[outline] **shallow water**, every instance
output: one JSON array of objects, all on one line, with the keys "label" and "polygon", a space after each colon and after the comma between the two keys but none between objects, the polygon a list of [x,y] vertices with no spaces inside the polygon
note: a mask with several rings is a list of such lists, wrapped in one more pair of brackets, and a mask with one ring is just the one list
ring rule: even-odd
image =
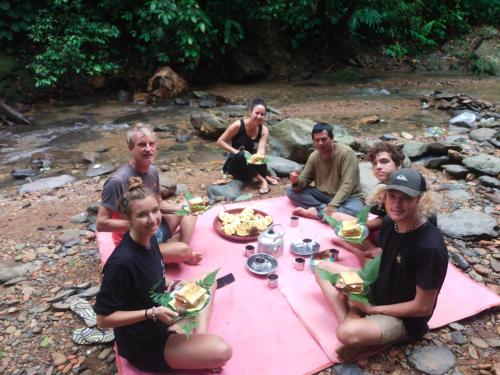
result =
[{"label": "shallow water", "polygon": [[[316,76],[308,81],[291,83],[287,81],[263,82],[251,84],[221,84],[199,89],[211,94],[224,96],[235,104],[211,109],[233,115],[245,115],[244,105],[255,97],[263,97],[270,106],[284,113],[282,117],[304,117],[344,126],[352,135],[362,138],[375,137],[385,133],[406,131],[419,136],[425,128],[432,126],[446,126],[451,113],[438,110],[421,110],[419,98],[437,91],[469,95],[477,99],[498,102],[500,98],[499,81],[493,78],[481,79],[472,76],[448,75],[387,74],[369,77],[349,82],[335,80],[328,75]],[[190,99],[191,106],[180,106],[164,103],[149,106],[131,103],[124,103],[109,99],[84,99],[77,101],[36,106],[24,114],[31,122],[30,126],[14,126],[0,130],[0,187],[15,187],[15,182],[10,173],[13,168],[30,168],[32,159],[52,160],[47,175],[71,171],[78,176],[84,175],[83,152],[93,152],[100,147],[107,147],[109,152],[96,154],[99,162],[109,161],[117,165],[124,163],[128,158],[125,142],[125,134],[130,125],[138,121],[148,122],[154,127],[164,127],[167,131],[158,132],[159,144],[158,158],[188,159],[199,162],[201,152],[205,161],[223,159],[223,154],[213,142],[195,136],[187,144],[176,144],[175,133],[184,130],[191,130],[190,119],[191,114],[205,111],[197,106],[199,99]],[[383,121],[373,125],[360,125],[359,119],[371,115],[378,115]]]}]

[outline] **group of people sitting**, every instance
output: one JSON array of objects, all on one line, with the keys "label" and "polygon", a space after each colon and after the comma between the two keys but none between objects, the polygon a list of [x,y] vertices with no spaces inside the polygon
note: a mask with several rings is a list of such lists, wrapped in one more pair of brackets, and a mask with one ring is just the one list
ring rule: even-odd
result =
[{"label": "group of people sitting", "polygon": [[[165,277],[165,264],[173,263],[198,264],[203,257],[188,245],[196,226],[196,215],[175,215],[179,207],[161,199],[158,170],[153,165],[156,152],[156,136],[148,125],[139,124],[127,132],[127,143],[131,157],[129,162],[104,183],[101,206],[97,218],[97,230],[111,232],[117,246],[103,268],[103,280],[94,308],[99,326],[114,328],[119,354],[142,371],[161,372],[170,369],[220,369],[232,356],[231,346],[219,336],[206,332],[213,298],[200,316],[196,333],[188,338],[175,327],[177,313],[168,308],[154,304],[148,293],[154,288],[158,292],[168,291],[172,284]],[[417,171],[402,168],[403,156],[399,148],[387,143],[379,143],[367,154],[380,185],[371,199],[372,211],[378,216],[367,223],[372,235],[358,246],[335,237],[332,241],[357,255],[362,262],[381,253],[381,262],[378,280],[371,286],[370,306],[350,300],[334,285],[316,275],[316,279],[329,305],[339,320],[337,335],[342,344],[339,354],[342,359],[351,360],[362,350],[400,341],[421,338],[428,330],[427,323],[435,308],[438,294],[445,278],[448,260],[446,247],[440,231],[427,218],[433,214],[431,199],[424,177]],[[357,157],[349,147],[335,143],[332,126],[318,122],[313,128],[312,135],[315,150],[309,157],[303,170],[291,172],[287,196],[297,206],[293,214],[322,221],[328,215],[339,220],[351,219],[364,207]],[[258,98],[252,104],[249,118],[231,124],[217,142],[230,153],[223,170],[244,181],[258,180],[260,193],[269,192],[269,186],[279,182],[269,175],[265,163],[247,163],[246,153],[264,155],[269,132],[263,123],[267,110],[265,103]],[[325,262],[317,267],[337,274],[348,269],[341,264]]]}]

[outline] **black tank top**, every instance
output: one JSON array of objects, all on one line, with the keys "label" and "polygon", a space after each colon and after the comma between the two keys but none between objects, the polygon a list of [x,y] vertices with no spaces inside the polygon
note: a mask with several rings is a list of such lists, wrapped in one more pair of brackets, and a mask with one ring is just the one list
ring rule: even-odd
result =
[{"label": "black tank top", "polygon": [[259,125],[257,135],[255,139],[252,139],[247,135],[243,119],[240,119],[240,127],[238,133],[233,137],[232,142],[232,147],[239,149],[241,147],[252,154],[256,153],[261,136],[262,132],[262,124]]}]

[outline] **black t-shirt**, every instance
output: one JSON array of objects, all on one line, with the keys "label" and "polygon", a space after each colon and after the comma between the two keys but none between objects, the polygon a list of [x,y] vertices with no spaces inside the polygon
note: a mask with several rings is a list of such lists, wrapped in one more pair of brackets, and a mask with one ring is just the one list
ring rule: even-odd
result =
[{"label": "black t-shirt", "polygon": [[[394,229],[394,222],[389,217],[385,217],[382,226],[379,241],[383,250],[378,280],[374,284],[372,290],[372,297],[375,305],[387,305],[410,301],[414,299],[416,294],[416,286],[426,290],[435,289],[440,290],[445,278],[448,262],[448,253],[441,232],[428,221],[417,229],[410,232],[399,234]],[[427,323],[432,315],[425,317],[402,318],[407,332],[414,339],[421,338],[428,330]]]},{"label": "black t-shirt", "polygon": [[257,152],[258,146],[262,133],[262,124],[259,125],[257,135],[255,139],[251,139],[247,134],[243,120],[240,120],[240,127],[237,134],[233,137],[232,142],[232,146],[236,149],[240,149],[241,147],[252,154],[254,154]]},{"label": "black t-shirt", "polygon": [[[128,231],[103,267],[103,278],[100,290],[97,296],[94,308],[96,314],[108,315],[116,311],[130,311],[151,308],[154,304],[148,293],[154,285],[158,284],[156,292],[165,291],[164,266],[163,261],[155,235],[151,237],[150,248],[146,248],[132,240]],[[168,326],[160,321],[147,320],[121,327],[114,328],[115,337],[120,355],[129,359],[139,356],[152,345],[164,345],[168,336]]]}]

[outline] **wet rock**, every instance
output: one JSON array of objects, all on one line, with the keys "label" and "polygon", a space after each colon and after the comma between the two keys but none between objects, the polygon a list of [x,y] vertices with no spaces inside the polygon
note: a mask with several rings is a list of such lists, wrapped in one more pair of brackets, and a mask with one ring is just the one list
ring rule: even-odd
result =
[{"label": "wet rock", "polygon": [[336,375],[367,375],[367,373],[360,368],[357,364],[353,363],[347,363],[343,364],[340,364],[333,367],[334,370]]},{"label": "wet rock", "polygon": [[465,271],[469,269],[470,268],[470,264],[467,261],[462,255],[457,253],[453,253],[452,255],[452,259],[455,264],[461,269]]},{"label": "wet rock", "polygon": [[399,139],[399,138],[396,134],[392,133],[386,133],[380,137],[381,140],[386,141],[394,141]]},{"label": "wet rock", "polygon": [[187,82],[184,79],[168,66],[164,66],[157,69],[153,76],[148,79],[147,86],[147,91],[153,95],[162,98],[170,98],[175,97],[187,92],[189,87]]},{"label": "wet rock", "polygon": [[200,99],[205,99],[209,97],[209,94],[207,92],[201,91],[192,91],[192,94],[195,98]]},{"label": "wet rock", "polygon": [[497,131],[494,129],[484,128],[481,128],[473,130],[469,133],[469,137],[474,140],[480,142],[488,141],[490,139],[495,135]]},{"label": "wet rock", "polygon": [[25,179],[25,178],[34,176],[38,173],[30,168],[15,168],[15,169],[11,171],[11,174],[15,179],[20,180]]},{"label": "wet rock", "polygon": [[14,263],[0,262],[0,283],[2,283],[15,278],[24,276],[30,272],[34,271],[39,268],[39,265],[35,263],[28,263],[22,264]]},{"label": "wet rock", "polygon": [[37,180],[33,182],[22,185],[19,190],[19,194],[30,193],[45,190],[51,190],[56,188],[61,187],[76,180],[73,176],[67,175],[59,175],[61,176],[42,178]]},{"label": "wet rock", "polygon": [[479,154],[479,155],[467,158],[463,160],[464,165],[468,168],[491,176],[497,176],[500,172],[500,158],[496,157],[492,155],[483,154]]},{"label": "wet rock", "polygon": [[469,193],[460,189],[454,189],[456,190],[451,190],[447,193],[447,197],[452,200],[461,202],[466,201],[471,199],[472,197]]},{"label": "wet rock", "polygon": [[71,229],[63,232],[57,239],[58,243],[64,244],[70,241],[74,240],[79,241],[80,235],[80,230],[76,229]]},{"label": "wet rock", "polygon": [[116,167],[109,163],[105,163],[101,164],[96,164],[89,166],[88,170],[86,172],[86,176],[88,177],[92,177],[99,176],[111,173],[112,172],[116,169]]},{"label": "wet rock", "polygon": [[449,120],[449,124],[451,125],[460,126],[468,128],[472,128],[476,126],[475,123],[480,117],[477,113],[470,111],[465,111]]},{"label": "wet rock", "polygon": [[100,352],[98,356],[98,357],[100,360],[104,360],[113,352],[113,348],[111,347],[112,348],[107,348]]},{"label": "wet rock", "polygon": [[[295,118],[288,118],[279,122],[270,128],[271,137],[269,142],[273,154],[300,163],[305,163],[310,153],[313,149],[313,145],[311,137],[312,129],[317,122],[309,119]],[[346,130],[340,126],[332,124],[335,142],[349,145],[353,148],[359,147],[357,141],[354,137],[350,136]]]},{"label": "wet rock", "polygon": [[450,164],[443,164],[445,165],[441,165],[441,168],[445,170],[448,174],[449,175],[455,178],[462,179],[466,177],[469,172],[469,170],[464,167],[460,165]]},{"label": "wet rock", "polygon": [[436,157],[430,157],[424,162],[425,167],[432,169],[438,169],[443,165],[449,164],[452,160],[447,156],[440,156]]},{"label": "wet rock", "polygon": [[88,221],[88,214],[86,213],[81,213],[76,215],[75,215],[70,218],[70,222],[73,223],[84,223]]},{"label": "wet rock", "polygon": [[211,100],[206,99],[201,101],[200,100],[199,107],[204,108],[211,108],[216,107],[216,103]]},{"label": "wet rock", "polygon": [[493,270],[498,273],[500,273],[500,260],[497,259],[493,257],[491,257],[490,260],[490,265]]},{"label": "wet rock", "polygon": [[451,351],[444,347],[440,346],[425,346],[425,347],[414,349],[408,359],[408,362],[417,369],[427,374],[435,375],[444,374],[455,365],[455,357]]},{"label": "wet rock", "polygon": [[490,339],[486,339],[486,341],[489,347],[495,348],[499,348],[500,346],[500,339],[496,338],[492,338]]},{"label": "wet rock", "polygon": [[406,143],[405,143],[402,150],[404,154],[411,158],[411,159],[416,158],[423,155],[427,152],[427,148],[428,148],[427,144],[418,142],[408,142]]},{"label": "wet rock", "polygon": [[102,153],[109,151],[109,148],[105,146],[101,146],[97,148],[96,148],[95,152]]},{"label": "wet rock", "polygon": [[462,345],[467,343],[467,338],[459,331],[452,331],[450,335],[451,339],[455,344]]},{"label": "wet rock", "polygon": [[482,186],[483,185],[489,187],[494,187],[492,188],[500,189],[500,180],[495,177],[485,176],[480,176],[478,179]]},{"label": "wet rock", "polygon": [[159,178],[161,194],[162,199],[166,199],[174,195],[177,187],[177,183],[171,177],[166,174],[163,173],[159,175]]},{"label": "wet rock", "polygon": [[273,170],[279,177],[289,177],[290,173],[297,169],[302,169],[303,167],[302,165],[291,160],[286,159],[278,156],[268,155],[267,158],[267,164],[268,168]]},{"label": "wet rock", "polygon": [[199,131],[201,135],[208,139],[215,140],[220,137],[227,127],[223,119],[210,112],[206,112],[199,114],[191,114],[191,124],[195,129]]},{"label": "wet rock", "polygon": [[154,132],[172,132],[174,131],[174,127],[173,126],[165,125],[158,125],[153,128]]},{"label": "wet rock", "polygon": [[364,125],[375,124],[380,122],[380,117],[376,115],[371,115],[373,116],[367,116],[360,119],[360,124]]},{"label": "wet rock", "polygon": [[98,294],[100,287],[98,286],[94,286],[80,292],[76,295],[77,297],[89,299],[92,298]]},{"label": "wet rock", "polygon": [[488,343],[484,340],[478,337],[471,337],[470,340],[471,343],[477,347],[482,349],[486,349],[489,347]]},{"label": "wet rock", "polygon": [[464,208],[450,213],[438,213],[438,228],[447,236],[458,238],[472,238],[487,237],[494,238],[498,235],[495,229],[496,224],[496,220],[488,215],[468,208]]},{"label": "wet rock", "polygon": [[244,185],[244,183],[238,180],[234,179],[229,184],[223,185],[212,185],[208,186],[207,191],[210,200],[215,201],[220,197],[224,197],[227,201],[232,201],[241,195],[241,191]]},{"label": "wet rock", "polygon": [[175,98],[174,100],[174,104],[180,106],[188,106],[190,104],[189,100],[182,98]]}]

